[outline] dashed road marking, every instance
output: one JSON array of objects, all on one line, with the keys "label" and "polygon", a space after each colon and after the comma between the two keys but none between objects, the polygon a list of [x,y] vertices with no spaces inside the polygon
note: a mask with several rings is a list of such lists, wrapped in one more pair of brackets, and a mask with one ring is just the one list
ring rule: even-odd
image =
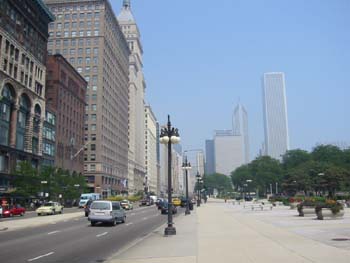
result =
[{"label": "dashed road marking", "polygon": [[143,218],[141,219],[143,220],[147,220],[149,218],[145,217]]},{"label": "dashed road marking", "polygon": [[129,223],[127,223],[126,226],[132,225],[134,223],[131,222]]},{"label": "dashed road marking", "polygon": [[49,232],[48,235],[50,235],[61,232],[62,231],[57,230],[55,231]]},{"label": "dashed road marking", "polygon": [[54,254],[54,252],[50,252],[48,253],[43,255],[30,259],[28,259],[28,262],[34,261],[44,257],[50,256],[50,255]]},{"label": "dashed road marking", "polygon": [[96,235],[96,237],[100,237],[108,234],[108,232],[106,232]]}]

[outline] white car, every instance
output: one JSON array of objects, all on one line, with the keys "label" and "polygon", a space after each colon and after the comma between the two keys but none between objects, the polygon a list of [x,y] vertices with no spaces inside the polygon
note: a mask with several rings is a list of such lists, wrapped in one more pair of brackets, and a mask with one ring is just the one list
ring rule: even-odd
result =
[{"label": "white car", "polygon": [[1,205],[0,206],[0,218],[1,218],[3,213],[3,209]]},{"label": "white car", "polygon": [[36,212],[38,215],[38,216],[47,214],[46,215],[50,214],[53,215],[57,213],[63,214],[63,206],[61,205],[57,202],[48,202],[46,203],[45,203],[36,210]]}]

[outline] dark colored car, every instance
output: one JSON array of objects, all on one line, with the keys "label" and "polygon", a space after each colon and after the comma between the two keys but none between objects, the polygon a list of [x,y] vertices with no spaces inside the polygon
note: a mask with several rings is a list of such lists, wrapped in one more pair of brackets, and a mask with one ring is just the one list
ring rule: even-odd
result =
[{"label": "dark colored car", "polygon": [[[168,214],[168,201],[164,201],[162,204],[161,209],[161,214]],[[176,214],[177,212],[177,207],[173,205],[172,206],[172,214]]]},{"label": "dark colored car", "polygon": [[160,210],[164,201],[164,199],[162,198],[158,198],[156,201],[156,205],[158,209],[159,210]]},{"label": "dark colored car", "polygon": [[92,201],[90,198],[84,206],[85,217],[88,217],[90,212],[90,207],[93,201]]},{"label": "dark colored car", "polygon": [[140,205],[143,206],[149,206],[154,204],[154,203],[153,199],[146,197],[147,198],[143,198],[140,202]]},{"label": "dark colored car", "polygon": [[[186,207],[187,203],[187,199],[184,197],[182,198],[181,199],[181,207]],[[193,210],[193,205],[194,205],[192,201],[190,201],[189,204],[189,209],[192,210]]]},{"label": "dark colored car", "polygon": [[17,215],[23,216],[24,215],[26,211],[25,208],[21,207],[20,205],[16,205],[12,206],[13,205],[6,205],[8,206],[3,206],[3,212],[2,216],[5,217],[11,217]]}]

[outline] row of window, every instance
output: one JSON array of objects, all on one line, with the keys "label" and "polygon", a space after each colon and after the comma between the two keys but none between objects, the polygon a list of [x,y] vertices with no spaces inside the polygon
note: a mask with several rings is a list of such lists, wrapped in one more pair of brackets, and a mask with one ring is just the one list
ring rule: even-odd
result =
[{"label": "row of window", "polygon": [[84,5],[80,4],[74,5],[66,5],[65,3],[65,6],[54,6],[50,7],[50,11],[53,12],[64,12],[75,11],[92,10],[98,10],[103,9],[103,6],[98,5],[100,4],[91,5],[93,4]]},{"label": "row of window", "polygon": [[56,47],[61,46],[61,44],[62,42],[64,47],[68,47],[69,45],[74,47],[78,44],[79,48],[80,47],[84,46],[84,42],[86,46],[91,46],[92,42],[94,46],[99,44],[99,38],[82,38],[80,39],[72,39],[70,40],[66,39],[62,41],[59,39],[55,40],[55,42],[52,40],[48,41],[48,48],[52,48],[55,43]]},{"label": "row of window", "polygon": [[95,29],[97,30],[88,30],[70,31],[66,31],[60,32],[62,31],[57,31],[56,33],[52,32],[49,32],[49,37],[51,37],[51,38],[55,36],[58,37],[80,37],[89,36],[87,37],[94,36],[99,36],[99,30]]},{"label": "row of window", "polygon": [[61,19],[68,20],[73,20],[84,19],[91,20],[93,17],[96,21],[97,20],[100,18],[100,12],[96,12],[92,13],[93,12],[90,12],[86,13],[75,13],[69,14],[71,13],[61,14],[57,14],[56,16],[56,20],[63,20]]},{"label": "row of window", "polygon": [[[50,23],[49,28],[49,30],[53,30],[55,29],[58,31],[64,29],[70,29],[70,28],[74,29],[79,27],[80,28],[86,28],[84,27],[90,28],[94,26],[94,27],[99,28],[100,24],[100,21],[98,20],[94,20],[96,21],[85,21],[75,22],[69,23],[71,22],[57,23]],[[56,25],[56,29],[55,27]]]}]

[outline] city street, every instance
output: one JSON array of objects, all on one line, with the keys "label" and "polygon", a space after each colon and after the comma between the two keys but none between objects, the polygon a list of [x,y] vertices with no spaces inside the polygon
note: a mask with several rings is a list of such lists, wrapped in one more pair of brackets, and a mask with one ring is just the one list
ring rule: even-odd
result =
[{"label": "city street", "polygon": [[[127,220],[125,224],[119,224],[114,227],[107,225],[98,225],[92,228],[86,217],[82,216],[74,219],[58,222],[54,224],[8,232],[0,232],[0,249],[1,261],[9,263],[29,262],[103,262],[111,255],[130,243],[148,234],[161,225],[167,222],[167,215],[161,215],[155,206],[138,208],[127,212]],[[184,209],[179,209],[178,214],[182,213]]]}]

